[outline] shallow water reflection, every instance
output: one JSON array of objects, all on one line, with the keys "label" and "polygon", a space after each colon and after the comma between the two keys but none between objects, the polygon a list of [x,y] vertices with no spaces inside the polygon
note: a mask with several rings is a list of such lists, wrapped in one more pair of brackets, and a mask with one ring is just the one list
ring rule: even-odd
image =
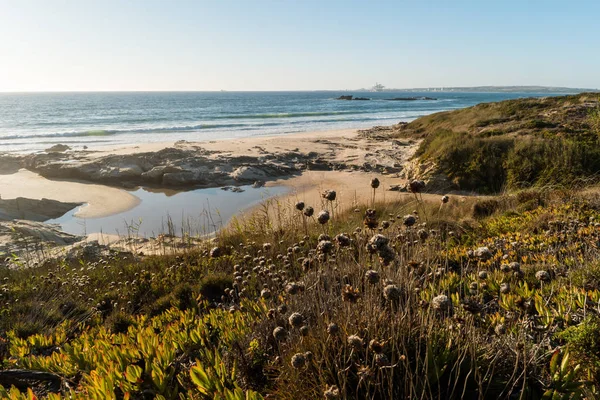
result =
[{"label": "shallow water reflection", "polygon": [[232,217],[238,214],[243,210],[255,205],[268,198],[285,193],[288,189],[284,187],[254,188],[249,185],[240,187],[243,192],[224,191],[219,188],[200,189],[182,192],[141,188],[130,192],[141,200],[140,204],[129,211],[101,218],[79,218],[74,216],[78,208],[70,211],[61,217],[45,222],[59,224],[65,232],[80,235],[99,233],[152,237],[162,233],[169,233],[177,235],[188,234],[192,236],[210,234],[224,226]]}]

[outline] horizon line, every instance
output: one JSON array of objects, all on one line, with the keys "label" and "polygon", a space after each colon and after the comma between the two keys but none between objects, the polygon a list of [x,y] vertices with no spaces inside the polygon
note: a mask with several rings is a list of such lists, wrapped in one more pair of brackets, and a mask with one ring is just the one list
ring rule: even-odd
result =
[{"label": "horizon line", "polygon": [[[156,90],[129,90],[125,89],[121,90],[60,90],[32,90],[4,91],[0,90],[0,94],[30,94],[53,93],[197,93],[204,92],[209,93],[234,92],[331,92],[366,91],[373,92],[367,88],[355,88],[353,89],[292,89],[270,90],[226,90],[222,89],[218,90],[202,90],[196,89],[182,90],[178,89]],[[385,88],[384,91],[413,91],[418,90],[439,89],[435,91],[451,91],[448,89],[465,89],[488,88],[529,88],[573,90],[589,91],[600,91],[600,88],[537,85],[477,85],[473,86],[438,86],[420,87],[398,88]]]}]

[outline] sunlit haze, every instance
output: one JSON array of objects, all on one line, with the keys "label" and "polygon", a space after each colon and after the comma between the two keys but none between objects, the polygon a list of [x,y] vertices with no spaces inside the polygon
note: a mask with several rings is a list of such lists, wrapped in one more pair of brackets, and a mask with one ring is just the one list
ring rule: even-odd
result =
[{"label": "sunlit haze", "polygon": [[0,91],[292,90],[351,89],[371,86],[377,81],[394,88],[494,85],[537,85],[600,88],[600,26],[598,22],[600,3],[593,1],[451,1],[205,1],[94,1],[0,0]]}]

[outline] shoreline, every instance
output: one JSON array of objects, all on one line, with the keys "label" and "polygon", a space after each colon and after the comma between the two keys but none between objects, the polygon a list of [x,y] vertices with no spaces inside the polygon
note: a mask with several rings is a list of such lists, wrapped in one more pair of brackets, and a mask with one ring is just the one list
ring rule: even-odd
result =
[{"label": "shoreline", "polygon": [[[418,141],[403,141],[384,136],[381,131],[392,131],[403,124],[386,128],[376,127],[366,131],[354,129],[308,132],[286,135],[268,135],[245,138],[214,140],[202,142],[169,142],[122,146],[100,146],[83,151],[73,150],[9,158],[14,168],[0,174],[0,194],[3,199],[22,197],[53,200],[83,204],[74,216],[89,219],[111,216],[133,209],[140,204],[140,199],[126,191],[135,188],[152,188],[176,193],[202,188],[249,185],[285,186],[290,192],[278,196],[285,201],[300,197],[318,209],[320,202],[320,191],[334,188],[345,203],[351,198],[346,209],[372,195],[368,184],[371,178],[377,176],[382,182],[380,193],[386,191],[388,185],[401,183],[404,179],[397,177],[404,163],[410,159],[418,146]],[[251,206],[242,212],[242,216],[251,213],[257,207]]]}]

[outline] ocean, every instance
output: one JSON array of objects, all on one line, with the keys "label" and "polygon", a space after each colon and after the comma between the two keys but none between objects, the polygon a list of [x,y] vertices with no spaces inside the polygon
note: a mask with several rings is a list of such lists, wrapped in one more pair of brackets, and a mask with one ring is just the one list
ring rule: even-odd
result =
[{"label": "ocean", "polygon": [[[441,111],[463,108],[484,102],[494,102],[514,98],[547,96],[549,94],[521,93],[395,92],[350,92],[319,91],[315,92],[120,92],[70,93],[0,93],[0,152],[30,153],[40,151],[59,143],[68,145],[75,149],[105,145],[124,145],[153,142],[198,141],[232,138],[351,128],[365,128],[377,125],[389,125],[404,121],[411,121],[421,116]],[[384,100],[396,97],[422,97],[433,97],[437,100],[393,101]],[[342,95],[371,98],[371,101],[351,101],[335,100]]]}]

